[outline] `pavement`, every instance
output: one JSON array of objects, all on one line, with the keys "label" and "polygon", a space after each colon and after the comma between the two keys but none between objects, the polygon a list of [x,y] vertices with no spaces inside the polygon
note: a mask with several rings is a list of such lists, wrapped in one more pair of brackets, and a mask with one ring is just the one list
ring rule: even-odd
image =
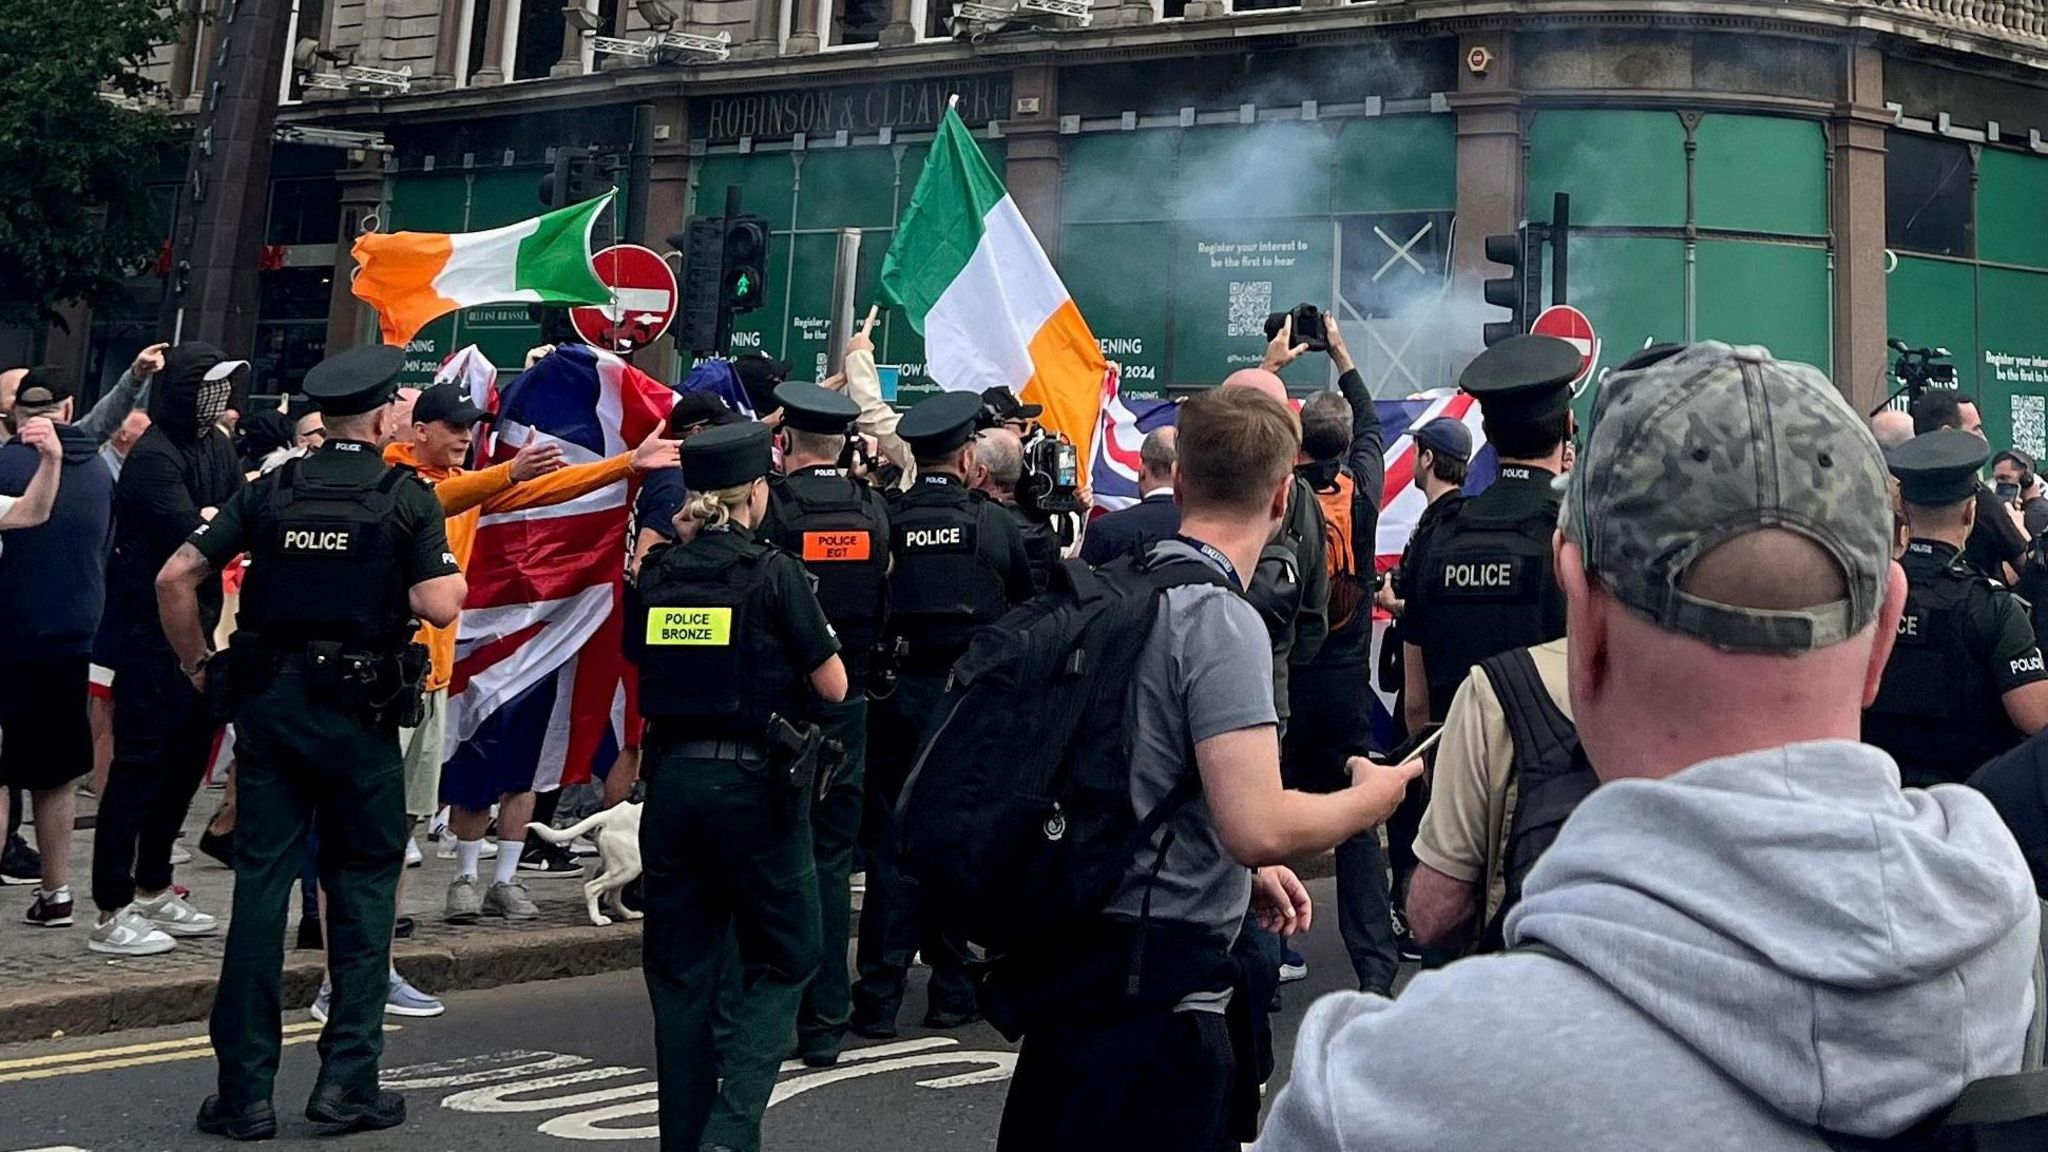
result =
[{"label": "pavement", "polygon": [[[30,886],[0,887],[0,1044],[57,1037],[74,1037],[200,1021],[210,1012],[227,933],[234,874],[197,850],[200,836],[221,792],[206,787],[193,802],[182,841],[194,858],[175,870],[174,882],[189,888],[194,906],[221,919],[221,928],[212,936],[182,939],[173,951],[153,957],[117,958],[91,953],[86,946],[94,913],[89,897],[91,829],[75,831],[70,856],[76,923],[71,928],[49,929],[26,926],[20,917],[30,902]],[[402,911],[417,922],[414,938],[394,942],[393,962],[415,986],[434,995],[637,969],[640,963],[640,926],[636,923],[597,927],[588,922],[579,876],[542,878],[522,872],[528,892],[541,911],[538,920],[517,923],[490,919],[468,926],[449,925],[440,918],[455,863],[439,859],[422,831],[423,864],[405,872]],[[285,1004],[310,1005],[322,977],[322,952],[292,950],[292,929],[287,929],[283,994]],[[1327,855],[1296,867],[1305,878],[1330,875],[1331,859]],[[92,801],[80,798],[81,818],[93,815]]]},{"label": "pavement", "polygon": [[[387,1019],[384,1082],[407,1096],[410,1119],[398,1129],[347,1136],[349,1152],[427,1152],[488,1147],[497,1152],[597,1152],[654,1147],[656,1103],[652,1030],[645,989],[636,971],[450,994],[448,1014],[435,1020]],[[1016,1049],[984,1025],[941,1033],[909,1027],[893,1042],[855,1040],[837,1068],[819,1070],[786,1064],[764,1125],[764,1147],[781,1152],[884,1152],[992,1149]],[[195,1132],[191,1121],[200,1101],[214,1089],[215,1069],[202,1026],[186,1025],[103,1037],[0,1046],[0,1152],[142,1152],[227,1146]],[[1268,1099],[1284,1085],[1300,1020],[1315,996],[1353,986],[1334,916],[1332,881],[1309,884],[1320,913],[1316,929],[1296,942],[1310,961],[1309,979],[1283,988],[1283,1010],[1273,1017],[1277,1066]],[[333,1148],[299,1114],[315,1073],[317,1027],[299,1010],[286,1013],[283,1064],[274,1099],[282,1126],[275,1148]],[[915,970],[901,1023],[913,1026],[921,1016],[923,971]]]}]

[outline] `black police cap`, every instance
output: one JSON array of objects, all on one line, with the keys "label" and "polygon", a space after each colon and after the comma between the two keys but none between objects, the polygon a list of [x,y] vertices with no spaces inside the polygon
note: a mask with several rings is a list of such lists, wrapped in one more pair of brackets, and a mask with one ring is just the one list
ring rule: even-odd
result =
[{"label": "black police cap", "polygon": [[1909,503],[1931,507],[1959,504],[1972,498],[1976,491],[1979,472],[1990,455],[1989,445],[1976,435],[1953,428],[1945,428],[1919,435],[1895,447],[1887,455],[1887,467],[1899,481],[1903,498]]},{"label": "black police cap", "polygon": [[1550,418],[1570,406],[1570,387],[1582,372],[1583,356],[1572,344],[1549,336],[1516,335],[1500,342],[1474,358],[1461,375],[1458,386],[1479,400],[1488,417],[1529,422]]},{"label": "black police cap", "polygon": [[809,382],[785,382],[775,388],[775,397],[783,409],[783,425],[800,431],[828,434],[844,434],[860,413],[859,405],[842,394]]},{"label": "black police cap", "polygon": [[976,417],[982,406],[982,397],[970,392],[942,392],[921,402],[904,414],[897,427],[897,434],[909,444],[915,456],[924,459],[934,459],[954,451],[966,443],[973,431]]},{"label": "black police cap", "polygon": [[325,415],[346,416],[368,412],[389,401],[396,389],[396,378],[404,366],[405,354],[401,347],[381,344],[352,348],[329,357],[309,370],[303,384],[303,392]]},{"label": "black police cap", "polygon": [[710,427],[684,441],[680,450],[682,475],[685,485],[691,492],[707,492],[744,485],[767,475],[772,468],[771,431],[767,425],[753,421]]}]

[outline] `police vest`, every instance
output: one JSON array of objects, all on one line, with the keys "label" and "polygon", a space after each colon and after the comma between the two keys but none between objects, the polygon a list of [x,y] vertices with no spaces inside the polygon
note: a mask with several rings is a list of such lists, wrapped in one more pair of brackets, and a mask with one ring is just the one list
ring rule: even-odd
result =
[{"label": "police vest", "polygon": [[1052,569],[1057,566],[1061,558],[1061,544],[1057,533],[1050,523],[1034,518],[1020,508],[1012,506],[1003,506],[1018,528],[1024,543],[1027,562],[1031,572],[1034,592],[1043,592],[1047,587]]},{"label": "police vest", "polygon": [[393,650],[409,636],[413,626],[402,562],[407,543],[393,515],[399,486],[412,478],[410,471],[391,467],[367,483],[316,480],[303,474],[303,459],[292,459],[274,473],[271,489],[250,534],[249,565],[240,600],[239,626],[278,646],[329,640],[377,651]]},{"label": "police vest", "polygon": [[1877,699],[1864,716],[1863,739],[1884,750],[1898,762],[1905,787],[1965,781],[1980,765],[2018,743],[2020,735],[2010,722],[1988,667],[1989,653],[1972,646],[1986,634],[1981,625],[1998,591],[1958,553],[1946,556],[1916,540],[1902,563],[1908,575],[1908,593],[1893,652],[1886,666]]},{"label": "police vest", "polygon": [[784,550],[800,558],[815,579],[817,596],[826,618],[840,634],[848,656],[862,655],[877,631],[886,608],[885,595],[889,562],[888,519],[881,496],[838,469],[808,470],[771,481],[768,535]]},{"label": "police vest", "polygon": [[897,496],[890,509],[892,569],[889,579],[891,633],[910,642],[910,664],[948,663],[963,650],[975,629],[1000,617],[1008,608],[1003,575],[986,557],[980,543],[989,516],[1007,514],[949,477],[921,475],[911,491]]},{"label": "police vest", "polygon": [[1419,593],[1428,599],[1430,614],[1425,660],[1432,717],[1440,719],[1469,670],[1485,658],[1508,649],[1533,646],[1565,635],[1563,597],[1553,574],[1552,538],[1557,524],[1558,502],[1553,499],[1541,501],[1534,509],[1507,507],[1489,491],[1446,510],[1429,543]]},{"label": "police vest", "polygon": [[688,734],[706,739],[761,740],[771,715],[800,718],[807,702],[805,671],[794,668],[767,616],[766,591],[777,565],[796,562],[764,541],[749,540],[736,557],[709,558],[707,550],[688,544],[661,548],[642,568],[638,586],[639,619],[631,621],[630,647],[639,657],[641,713],[650,719],[689,721]]}]

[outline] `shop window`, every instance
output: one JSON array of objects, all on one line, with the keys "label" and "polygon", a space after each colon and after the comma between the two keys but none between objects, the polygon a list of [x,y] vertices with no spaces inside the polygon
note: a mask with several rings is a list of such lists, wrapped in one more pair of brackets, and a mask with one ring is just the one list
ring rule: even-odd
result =
[{"label": "shop window", "polygon": [[335,244],[340,210],[339,185],[330,178],[309,179],[276,180],[271,183],[270,204],[265,239],[266,244]]},{"label": "shop window", "polygon": [[1893,249],[1959,257],[1974,257],[1976,224],[1970,155],[1965,145],[1894,131],[1887,136],[1886,176],[1887,246]]}]

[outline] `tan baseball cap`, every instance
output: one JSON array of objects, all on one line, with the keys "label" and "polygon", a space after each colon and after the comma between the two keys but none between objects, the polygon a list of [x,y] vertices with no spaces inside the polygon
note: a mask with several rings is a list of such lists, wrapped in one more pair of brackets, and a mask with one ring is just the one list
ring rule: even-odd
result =
[{"label": "tan baseball cap", "polygon": [[[1860,632],[1872,622],[1882,600],[1891,562],[1891,520],[1885,459],[1866,425],[1821,371],[1809,365],[1777,361],[1762,347],[1704,343],[1647,353],[1605,378],[1592,414],[1592,426],[1569,482],[1560,523],[1583,550],[1587,567],[1616,598],[1663,627],[1736,651],[1801,651],[1828,647]],[[1681,590],[1687,566],[1723,543],[1764,527],[1788,530],[1814,541],[1841,566],[1848,592],[1843,600],[1793,611],[1716,604]]]}]

